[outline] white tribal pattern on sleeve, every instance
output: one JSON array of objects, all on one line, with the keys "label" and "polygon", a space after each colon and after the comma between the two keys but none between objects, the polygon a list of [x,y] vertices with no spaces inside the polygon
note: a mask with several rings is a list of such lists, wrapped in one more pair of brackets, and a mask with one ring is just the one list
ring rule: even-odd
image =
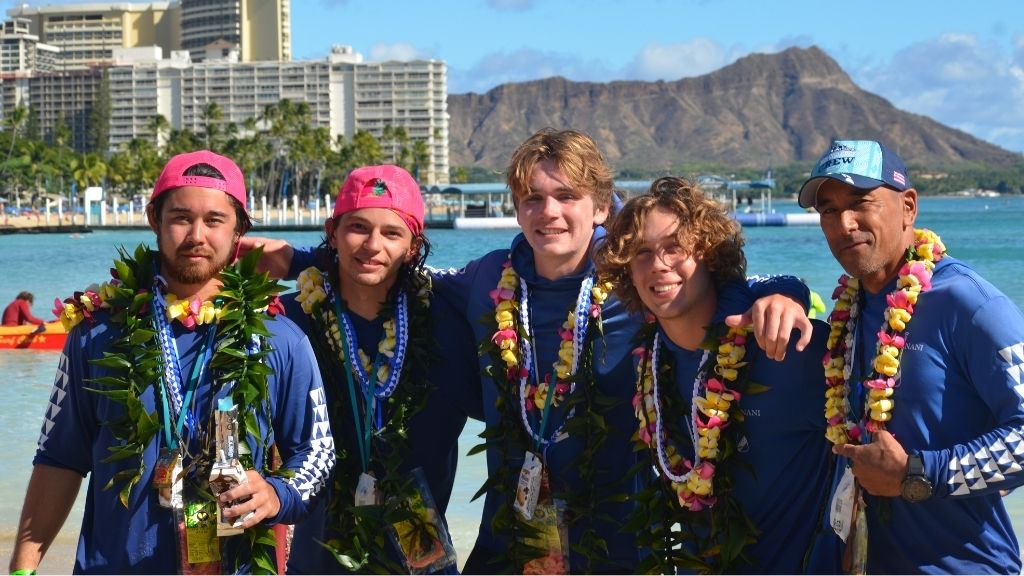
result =
[{"label": "white tribal pattern on sleeve", "polygon": [[[982,446],[975,451],[959,458],[953,457],[949,463],[950,476],[947,481],[951,496],[959,496],[986,489],[989,484],[1004,481],[1008,475],[1021,473],[1024,460],[1024,428],[1011,429],[1003,438],[997,438],[988,446]],[[1022,381],[1024,373],[1024,343],[1018,343],[998,351],[998,355],[1009,367],[1005,370],[1014,383],[1014,391],[1024,400],[1024,385]]]},{"label": "white tribal pattern on sleeve", "polygon": [[46,441],[49,439],[49,435],[55,423],[55,420],[62,408],[62,404],[67,394],[67,389],[70,378],[67,372],[68,357],[62,352],[59,362],[57,372],[50,396],[50,401],[45,411],[43,425],[39,439],[37,443],[37,449],[44,450]]},{"label": "white tribal pattern on sleeve", "polygon": [[335,457],[335,451],[333,439],[330,433],[330,426],[327,410],[326,396],[323,388],[313,390],[309,393],[314,415],[312,437],[310,442],[312,449],[306,456],[301,465],[289,482],[299,493],[302,500],[307,501],[312,496],[316,494],[326,485],[328,478],[326,471],[330,469]]}]

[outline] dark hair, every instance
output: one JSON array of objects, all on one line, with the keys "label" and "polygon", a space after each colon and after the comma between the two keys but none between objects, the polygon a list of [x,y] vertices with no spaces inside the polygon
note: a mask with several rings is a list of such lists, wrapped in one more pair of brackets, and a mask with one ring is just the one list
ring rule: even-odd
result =
[{"label": "dark hair", "polygon": [[740,227],[720,204],[704,196],[700,189],[686,180],[674,177],[663,177],[654,181],[647,192],[628,201],[611,224],[605,241],[598,247],[594,259],[601,279],[613,282],[616,293],[629,310],[636,311],[642,309],[642,303],[630,277],[630,264],[639,249],[640,235],[647,215],[657,207],[676,215],[679,224],[675,234],[679,245],[691,255],[702,259],[711,275],[716,289],[721,290],[723,286],[731,282],[744,279],[746,274],[746,260],[742,249],[744,242]]},{"label": "dark hair", "polygon": [[[425,263],[433,247],[424,232],[412,238],[414,243],[419,242],[419,248],[411,261],[401,265],[398,276],[388,295],[388,301],[393,300],[400,290],[404,290],[411,296],[415,296],[419,288],[417,277],[426,274]],[[325,235],[314,253],[315,264],[318,268],[327,272],[329,281],[336,289],[340,289],[340,281],[337,268],[337,252],[335,248],[331,247]],[[333,216],[328,220],[337,220]],[[333,224],[337,227],[337,221]]]},{"label": "dark hair", "polygon": [[[235,232],[242,236],[252,229],[252,221],[245,209],[235,198],[229,195],[228,197],[236,213],[236,221]],[[183,176],[197,176],[213,178],[221,180],[226,180],[223,174],[213,166],[205,163],[200,163],[192,166],[183,172]],[[155,219],[159,221],[161,217],[163,205],[168,197],[165,192],[150,202],[150,207],[152,208]]]},{"label": "dark hair", "polygon": [[16,299],[28,301],[30,304],[34,302],[34,297],[32,293],[27,291],[22,291],[17,295]]}]

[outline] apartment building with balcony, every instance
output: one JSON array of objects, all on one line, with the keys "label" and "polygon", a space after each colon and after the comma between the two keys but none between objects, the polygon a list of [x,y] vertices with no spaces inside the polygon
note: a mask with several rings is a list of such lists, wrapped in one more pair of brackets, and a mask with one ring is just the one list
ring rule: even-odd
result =
[{"label": "apartment building with balcony", "polygon": [[193,61],[198,63],[206,60],[206,47],[215,42],[222,41],[227,42],[237,49],[240,62],[273,61],[291,61],[291,27],[290,0],[180,0],[181,49],[188,50]]}]

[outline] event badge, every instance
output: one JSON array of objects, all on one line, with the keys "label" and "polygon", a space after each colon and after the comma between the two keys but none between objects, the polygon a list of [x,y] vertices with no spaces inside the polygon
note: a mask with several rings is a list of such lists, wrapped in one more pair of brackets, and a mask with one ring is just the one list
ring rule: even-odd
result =
[{"label": "event badge", "polygon": [[217,537],[217,504],[207,500],[188,501],[185,506],[185,527],[187,550],[187,560],[189,564],[203,564],[220,561],[219,541]]},{"label": "event badge", "polygon": [[528,521],[529,526],[536,531],[534,536],[523,538],[524,543],[543,552],[540,557],[527,561],[522,568],[522,574],[569,574],[568,524],[565,520],[566,506],[565,501],[551,497],[548,475],[544,473],[532,517]]},{"label": "event badge", "polygon": [[[238,418],[237,407],[230,404],[230,399],[220,399],[214,414],[217,458],[210,471],[209,486],[212,493],[216,496],[250,482],[240,462],[238,443]],[[237,535],[243,532],[242,524],[255,513],[250,511],[232,521],[223,515],[224,509],[249,501],[252,496],[246,496],[229,502],[217,504],[216,535],[221,537]]]},{"label": "event badge", "polygon": [[371,506],[377,504],[377,499],[376,480],[374,476],[368,473],[364,472],[360,474],[355,493],[355,506]]},{"label": "event badge", "polygon": [[412,485],[415,489],[414,493],[406,499],[403,507],[413,515],[409,518],[392,524],[390,532],[391,540],[401,552],[404,564],[409,574],[443,574],[456,572],[456,556],[447,527],[438,512],[422,469],[418,467],[412,471]]},{"label": "event badge", "polygon": [[529,520],[533,517],[534,511],[538,501],[543,473],[544,473],[543,464],[538,456],[531,451],[527,451],[524,458],[524,462],[519,475],[515,501],[513,505],[515,510],[519,512],[524,519]]},{"label": "event badge", "polygon": [[842,477],[837,487],[832,499],[830,513],[830,523],[832,528],[842,541],[846,543],[854,518],[854,505],[856,497],[856,482],[851,466],[846,466]]},{"label": "event badge", "polygon": [[181,485],[181,479],[183,470],[180,452],[176,450],[170,450],[166,448],[162,448],[154,469],[152,486],[158,493],[158,500],[161,507],[168,508],[174,507],[175,499],[180,507]]}]

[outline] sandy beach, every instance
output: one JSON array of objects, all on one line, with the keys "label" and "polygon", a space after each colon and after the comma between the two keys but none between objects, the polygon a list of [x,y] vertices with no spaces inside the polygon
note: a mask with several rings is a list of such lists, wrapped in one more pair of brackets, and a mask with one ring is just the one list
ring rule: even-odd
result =
[{"label": "sandy beach", "polygon": [[[38,570],[38,574],[70,574],[74,567],[79,528],[76,520],[75,527],[66,526],[59,534],[47,552]],[[12,530],[5,530],[0,535],[0,569],[7,570],[14,544],[15,534]]]}]

